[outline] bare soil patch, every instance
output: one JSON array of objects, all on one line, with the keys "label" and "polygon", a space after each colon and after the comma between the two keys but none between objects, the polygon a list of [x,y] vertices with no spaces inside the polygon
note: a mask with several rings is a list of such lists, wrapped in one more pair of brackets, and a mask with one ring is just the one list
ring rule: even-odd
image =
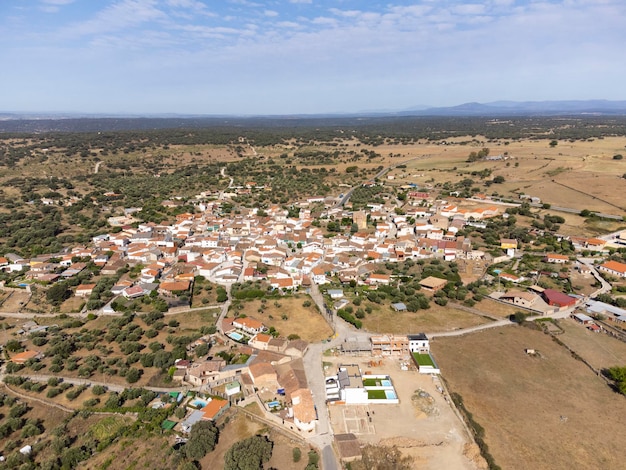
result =
[{"label": "bare soil patch", "polygon": [[[466,407],[485,430],[485,440],[497,464],[506,469],[562,469],[617,468],[622,467],[621,451],[626,443],[621,418],[626,411],[626,400],[611,390],[604,380],[594,375],[590,369],[551,339],[548,334],[522,327],[510,326],[478,332],[461,338],[438,338],[431,345],[451,391],[461,394]],[[524,353],[524,348],[533,348],[540,352],[540,357],[531,357]],[[582,429],[585,445],[580,445]]]},{"label": "bare soil patch", "polygon": [[[333,364],[326,371],[327,375],[335,374],[339,364],[357,364],[364,373],[368,371],[373,374],[386,374],[390,376],[400,402],[399,404],[356,405],[329,405],[331,424],[335,433],[354,432],[361,443],[385,446],[395,446],[405,455],[414,459],[414,468],[464,470],[479,468],[478,464],[465,456],[465,445],[472,442],[467,435],[461,422],[447,401],[447,397],[438,390],[439,380],[428,375],[419,374],[413,366],[408,370],[401,370],[398,358],[384,358],[381,366],[371,367],[371,357],[327,356],[323,359]],[[423,395],[416,400],[412,398],[421,391]]]},{"label": "bare soil patch", "polygon": [[[243,307],[239,312],[255,318],[262,322],[267,327],[273,327],[285,338],[293,333],[308,342],[317,342],[327,338],[332,334],[332,329],[323,317],[317,310],[308,296],[299,296],[297,297],[286,297],[275,300],[269,298],[264,305],[261,300],[246,301],[242,303]],[[304,307],[303,302],[308,301],[313,304],[309,307]],[[262,311],[258,311],[263,306]]]},{"label": "bare soil patch", "polygon": [[569,318],[558,321],[558,325],[562,328],[564,334],[559,335],[558,339],[562,341],[593,366],[597,370],[614,366],[622,366],[626,365],[626,344],[618,339],[603,333],[596,333],[589,330],[584,326]]},{"label": "bare soil patch", "polygon": [[0,306],[0,312],[18,312],[29,300],[29,294],[25,291],[13,291],[8,293],[6,297]]},{"label": "bare soil patch", "polygon": [[431,308],[414,312],[395,312],[382,308],[374,311],[363,319],[363,328],[368,331],[393,334],[405,334],[409,332],[425,332],[425,333],[455,330],[485,324],[487,320],[477,315],[449,307],[442,307],[431,302]]}]

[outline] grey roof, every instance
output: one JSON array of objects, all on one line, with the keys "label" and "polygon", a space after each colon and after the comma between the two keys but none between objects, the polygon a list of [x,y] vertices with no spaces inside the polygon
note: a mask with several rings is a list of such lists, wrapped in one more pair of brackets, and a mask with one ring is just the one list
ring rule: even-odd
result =
[{"label": "grey roof", "polygon": [[195,410],[197,411],[193,411],[187,419],[181,423],[181,427],[184,429],[188,429],[192,427],[193,425],[201,420],[202,420],[204,413],[202,410]]},{"label": "grey roof", "polygon": [[425,333],[420,333],[416,334],[411,334],[407,335],[408,339],[411,340],[428,340],[428,339]]}]

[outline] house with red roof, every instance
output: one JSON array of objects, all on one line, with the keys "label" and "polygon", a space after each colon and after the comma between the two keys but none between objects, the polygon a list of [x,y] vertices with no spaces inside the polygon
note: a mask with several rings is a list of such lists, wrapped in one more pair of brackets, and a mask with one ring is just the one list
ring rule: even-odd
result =
[{"label": "house with red roof", "polygon": [[607,273],[614,276],[621,277],[626,277],[626,264],[611,260],[604,263],[598,267],[599,270]]}]

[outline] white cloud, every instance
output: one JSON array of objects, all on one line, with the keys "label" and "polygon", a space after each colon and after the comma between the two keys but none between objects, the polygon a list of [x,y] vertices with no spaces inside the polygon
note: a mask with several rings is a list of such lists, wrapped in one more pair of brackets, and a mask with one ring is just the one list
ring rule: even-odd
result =
[{"label": "white cloud", "polygon": [[277,11],[271,10],[265,10],[264,13],[265,16],[270,17],[275,17],[279,16],[279,13]]},{"label": "white cloud", "polygon": [[295,4],[312,4],[312,0],[289,0],[290,3]]}]

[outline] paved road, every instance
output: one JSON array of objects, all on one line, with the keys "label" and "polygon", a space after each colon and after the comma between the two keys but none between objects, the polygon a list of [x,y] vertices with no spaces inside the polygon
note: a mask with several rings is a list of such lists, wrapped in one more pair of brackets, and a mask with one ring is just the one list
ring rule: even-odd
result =
[{"label": "paved road", "polygon": [[612,288],[611,284],[604,279],[600,274],[596,268],[594,262],[595,260],[592,258],[578,258],[578,261],[590,268],[592,275],[601,283],[601,287],[596,291],[588,297],[594,298],[598,295],[604,293],[611,292]]}]

